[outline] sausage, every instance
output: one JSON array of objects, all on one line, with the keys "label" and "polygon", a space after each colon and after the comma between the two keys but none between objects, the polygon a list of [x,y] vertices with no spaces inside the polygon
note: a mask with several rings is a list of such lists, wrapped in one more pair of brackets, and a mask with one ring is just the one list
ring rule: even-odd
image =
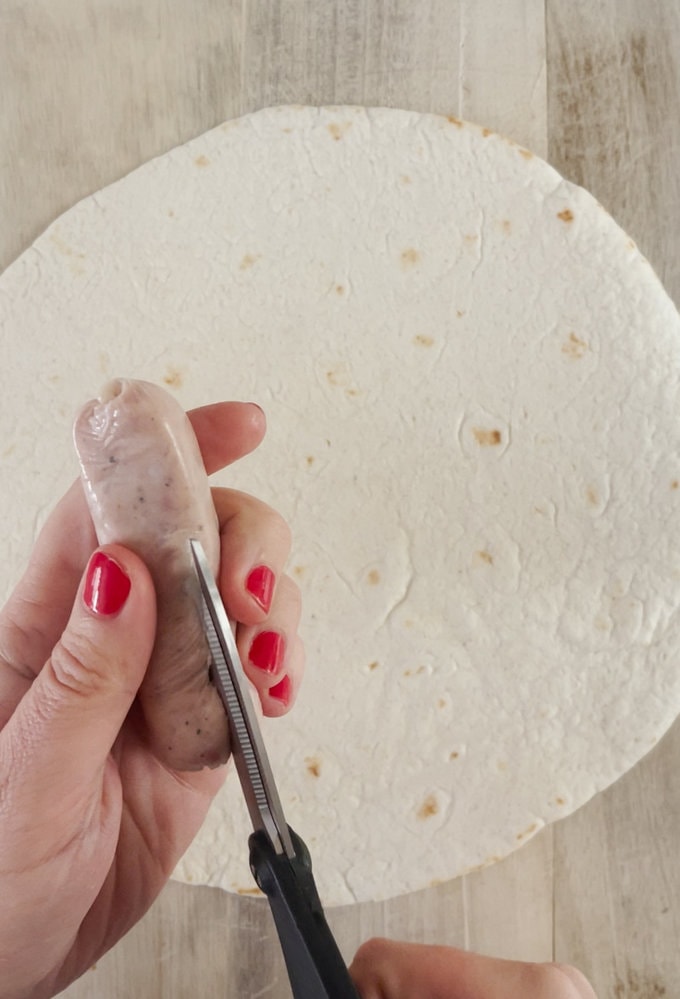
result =
[{"label": "sausage", "polygon": [[201,541],[213,571],[218,572],[220,544],[218,523],[205,468],[191,424],[181,406],[163,389],[145,381],[118,379],[106,385],[99,398],[86,404],[76,417],[73,434],[87,500],[99,543],[120,543],[138,553],[151,573],[157,596],[157,632],[151,658],[138,697],[144,714],[150,747],[164,764],[178,770],[194,770],[221,765],[229,756],[228,724],[224,709],[209,674],[210,654],[203,628],[200,590],[188,542],[193,537]]}]

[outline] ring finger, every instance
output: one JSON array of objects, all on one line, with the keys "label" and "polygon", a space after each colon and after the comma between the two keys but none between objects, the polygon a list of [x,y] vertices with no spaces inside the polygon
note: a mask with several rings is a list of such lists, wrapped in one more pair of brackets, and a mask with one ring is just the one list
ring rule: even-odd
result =
[{"label": "ring finger", "polygon": [[297,585],[286,575],[280,578],[270,612],[265,622],[259,625],[239,625],[237,632],[237,643],[246,674],[258,691],[264,714],[270,716],[278,716],[286,713],[295,701],[304,670],[304,647],[297,633],[300,618],[301,606],[300,592]]}]

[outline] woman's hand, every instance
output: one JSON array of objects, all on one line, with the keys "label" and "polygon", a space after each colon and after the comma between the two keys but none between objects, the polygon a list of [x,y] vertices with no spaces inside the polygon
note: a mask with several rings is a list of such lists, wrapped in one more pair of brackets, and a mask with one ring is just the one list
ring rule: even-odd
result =
[{"label": "woman's hand", "polygon": [[[155,636],[155,594],[148,571],[137,555],[117,544],[98,549],[80,483],[76,483],[58,505],[39,536],[26,572],[0,615],[0,978],[3,999],[49,996],[64,988],[116,942],[148,909],[201,825],[211,801],[224,779],[224,770],[183,773],[168,770],[149,752],[134,697],[144,675]],[[300,607],[298,588],[282,571],[290,546],[288,527],[275,512],[251,497],[227,490],[213,491],[221,532],[221,589],[230,618],[238,622],[237,641],[244,666],[259,695],[264,714],[280,715],[293,704],[302,674],[303,650],[297,635]],[[264,435],[264,415],[254,404],[226,403],[201,408],[190,414],[209,474],[254,450]]]},{"label": "woman's hand", "polygon": [[594,991],[580,972],[566,965],[527,963],[490,958],[449,947],[395,942],[383,939],[371,939],[361,946],[349,968],[362,999],[596,999]]}]

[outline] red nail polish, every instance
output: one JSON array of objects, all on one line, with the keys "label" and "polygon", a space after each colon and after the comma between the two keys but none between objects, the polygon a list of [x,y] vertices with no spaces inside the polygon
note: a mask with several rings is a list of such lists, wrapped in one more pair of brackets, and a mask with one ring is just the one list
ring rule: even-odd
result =
[{"label": "red nail polish", "polygon": [[288,675],[285,675],[278,683],[268,690],[268,694],[278,700],[280,700],[285,706],[289,702],[292,690],[292,686],[291,681]]},{"label": "red nail polish", "polygon": [[246,580],[246,588],[265,612],[269,611],[273,595],[275,579],[274,572],[267,566],[261,565],[256,567],[251,571]]},{"label": "red nail polish", "polygon": [[87,570],[83,594],[84,601],[90,610],[101,616],[111,616],[119,612],[125,603],[130,591],[131,585],[130,579],[120,565],[112,558],[103,552],[94,552],[90,560]]},{"label": "red nail polish", "polygon": [[249,654],[250,663],[268,673],[277,673],[282,663],[285,652],[285,639],[280,633],[271,631],[263,631],[258,634],[251,644]]}]

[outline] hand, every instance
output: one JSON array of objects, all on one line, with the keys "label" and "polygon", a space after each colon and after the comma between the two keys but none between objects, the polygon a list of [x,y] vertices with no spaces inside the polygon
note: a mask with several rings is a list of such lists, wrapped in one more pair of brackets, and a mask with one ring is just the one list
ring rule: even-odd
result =
[{"label": "hand", "polygon": [[[212,799],[224,780],[224,770],[178,773],[164,768],[145,745],[141,715],[134,702],[155,638],[155,596],[149,572],[139,558],[121,545],[104,546],[130,580],[129,593],[117,614],[96,614],[84,601],[85,571],[96,542],[80,483],[75,483],[53,512],[37,542],[24,575],[0,616],[0,981],[3,999],[40,998],[62,990],[125,934],[150,906],[199,828]],[[221,531],[221,588],[228,613],[237,623],[237,645],[266,714],[281,715],[293,703],[301,677],[304,652],[296,634],[300,612],[297,586],[282,572],[290,544],[287,526],[272,510],[253,498],[228,490],[213,490]],[[264,434],[264,416],[257,406],[229,402],[201,408],[190,414],[208,473],[225,466],[256,448]],[[249,663],[250,645],[263,631],[280,635],[278,670],[270,674]],[[264,564],[273,570],[276,584],[269,611],[254,596],[252,570]]]},{"label": "hand", "polygon": [[358,951],[350,968],[350,973],[363,999],[596,999],[594,991],[580,972],[566,965],[526,963],[485,957],[449,947],[401,943],[380,939],[366,941]]}]

